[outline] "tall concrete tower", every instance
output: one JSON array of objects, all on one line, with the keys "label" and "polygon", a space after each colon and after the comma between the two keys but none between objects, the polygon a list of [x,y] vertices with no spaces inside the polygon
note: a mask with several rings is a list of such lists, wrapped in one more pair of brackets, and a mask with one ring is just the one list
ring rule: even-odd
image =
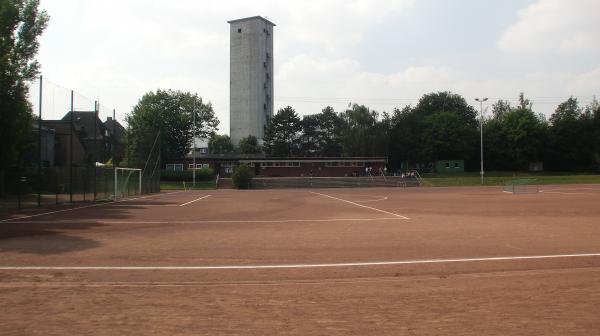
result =
[{"label": "tall concrete tower", "polygon": [[245,18],[229,21],[230,27],[230,134],[232,142],[237,145],[240,139],[252,135],[256,136],[261,142],[263,138],[266,126],[273,114],[273,96],[274,92],[273,71],[273,28],[275,24],[259,16]]}]

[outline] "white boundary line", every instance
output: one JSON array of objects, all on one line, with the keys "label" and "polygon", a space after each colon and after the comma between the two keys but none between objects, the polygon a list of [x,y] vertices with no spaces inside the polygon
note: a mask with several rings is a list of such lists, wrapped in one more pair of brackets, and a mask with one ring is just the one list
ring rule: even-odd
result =
[{"label": "white boundary line", "polygon": [[89,208],[113,204],[123,202],[131,201],[135,200],[148,198],[152,197],[169,195],[182,192],[183,191],[174,191],[176,192],[171,192],[163,194],[156,194],[140,197],[126,199],[115,201],[110,201],[102,203],[98,203],[90,205],[77,207],[47,212],[38,214],[23,216],[15,218],[11,218],[2,220],[0,220],[0,223],[18,221],[24,219],[42,216],[52,214]]},{"label": "white boundary line", "polygon": [[199,224],[222,223],[283,223],[306,222],[332,222],[355,221],[368,221],[401,220],[404,218],[395,217],[393,218],[343,218],[321,219],[293,219],[271,220],[212,220],[190,221],[183,220],[161,221],[120,221],[86,220],[67,220],[45,221],[20,221],[19,224],[53,224],[84,223],[107,224]]},{"label": "white boundary line", "polygon": [[382,196],[372,195],[374,196],[368,195],[354,195],[357,196],[370,197],[373,199],[362,201],[356,201],[356,203],[362,203],[375,202],[384,201],[388,199],[388,197],[386,196]]},{"label": "white boundary line", "polygon": [[479,262],[494,261],[532,260],[566,258],[600,257],[600,253],[586,253],[582,254],[568,254],[546,255],[520,256],[486,257],[474,258],[438,259],[405,260],[399,261],[363,262],[337,263],[301,264],[258,265],[234,265],[212,266],[0,266],[0,270],[233,270],[256,269],[291,269],[314,268],[328,268],[351,267],[404,265],[436,264],[449,263]]},{"label": "white boundary line", "polygon": [[333,199],[351,204],[356,206],[361,207],[380,212],[390,215],[391,215],[407,220],[411,219],[410,218],[391,212],[368,206],[354,202],[339,198],[324,194],[316,192],[310,191],[310,193],[326,197]]},{"label": "white boundary line", "polygon": [[212,195],[206,195],[204,196],[203,196],[193,200],[179,205],[180,207],[185,206],[200,200],[210,197]]}]

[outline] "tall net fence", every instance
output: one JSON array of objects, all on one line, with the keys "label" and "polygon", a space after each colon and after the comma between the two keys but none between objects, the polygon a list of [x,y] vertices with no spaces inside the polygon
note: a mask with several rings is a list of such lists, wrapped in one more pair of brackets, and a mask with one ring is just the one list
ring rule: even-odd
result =
[{"label": "tall net fence", "polygon": [[[115,187],[116,168],[121,167],[143,169],[143,164],[135,164],[128,161],[128,131],[124,114],[117,115],[117,111],[98,99],[94,99],[41,77],[30,84],[29,99],[33,114],[33,118],[26,142],[22,147],[19,157],[15,162],[5,163],[0,170],[0,211],[4,210],[71,203],[110,200],[117,198],[118,193]],[[141,188],[130,186],[131,192],[120,192],[121,197],[143,193],[160,192],[160,175],[158,170],[160,155],[155,154],[149,158],[146,170],[141,172]]]}]

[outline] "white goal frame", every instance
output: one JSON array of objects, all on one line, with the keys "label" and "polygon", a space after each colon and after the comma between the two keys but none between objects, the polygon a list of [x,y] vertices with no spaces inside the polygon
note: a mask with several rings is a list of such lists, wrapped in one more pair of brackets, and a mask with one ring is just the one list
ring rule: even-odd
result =
[{"label": "white goal frame", "polygon": [[119,188],[118,181],[118,172],[121,171],[133,171],[138,172],[139,185],[138,186],[139,195],[143,194],[142,193],[142,169],[136,168],[127,168],[115,167],[114,172],[114,191],[113,200],[117,201],[118,197],[118,186]]}]

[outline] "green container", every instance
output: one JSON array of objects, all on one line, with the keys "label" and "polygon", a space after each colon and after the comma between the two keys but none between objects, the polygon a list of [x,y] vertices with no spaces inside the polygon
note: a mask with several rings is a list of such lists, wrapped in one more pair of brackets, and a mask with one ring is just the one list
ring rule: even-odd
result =
[{"label": "green container", "polygon": [[464,172],[464,160],[438,160],[435,164],[435,169],[436,173],[460,173]]}]

